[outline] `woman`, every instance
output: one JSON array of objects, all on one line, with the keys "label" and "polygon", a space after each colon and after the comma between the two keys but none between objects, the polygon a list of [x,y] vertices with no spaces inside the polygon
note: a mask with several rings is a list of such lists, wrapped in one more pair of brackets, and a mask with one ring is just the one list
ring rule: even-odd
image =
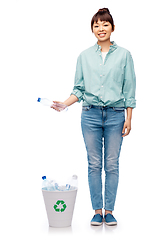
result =
[{"label": "woman", "polygon": [[[83,101],[81,121],[82,131],[87,152],[88,164],[88,178],[91,198],[92,206],[95,211],[95,214],[91,221],[91,225],[101,225],[103,221],[102,209],[103,207],[102,184],[102,163],[104,157],[105,184],[104,203],[105,214],[104,218],[106,225],[116,225],[117,221],[112,214],[114,208],[117,191],[119,176],[119,158],[123,137],[127,136],[130,132],[131,128],[132,109],[136,107],[135,94],[135,76],[133,62],[130,52],[127,50],[110,41],[110,37],[115,28],[113,19],[108,9],[104,8],[98,11],[93,17],[91,21],[91,27],[92,31],[98,40],[96,44],[81,53],[78,58],[76,70],[74,87],[71,96],[63,103],[69,107],[72,103]],[[125,109],[127,109],[127,116],[125,120]],[[58,107],[53,106],[56,111]]]}]

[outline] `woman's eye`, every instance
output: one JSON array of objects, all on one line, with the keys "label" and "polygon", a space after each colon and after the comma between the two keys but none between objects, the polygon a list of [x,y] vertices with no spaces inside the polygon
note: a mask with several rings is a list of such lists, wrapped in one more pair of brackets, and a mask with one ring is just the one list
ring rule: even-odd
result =
[{"label": "woman's eye", "polygon": [[106,23],[104,26],[108,26]]},{"label": "woman's eye", "polygon": [[99,26],[94,26],[96,28]]}]

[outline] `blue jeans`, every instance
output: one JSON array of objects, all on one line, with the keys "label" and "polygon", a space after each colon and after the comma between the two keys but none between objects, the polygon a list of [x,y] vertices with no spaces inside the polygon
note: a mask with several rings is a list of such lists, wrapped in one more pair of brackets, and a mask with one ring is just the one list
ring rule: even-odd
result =
[{"label": "blue jeans", "polygon": [[104,207],[107,210],[113,211],[115,203],[116,197],[119,178],[119,157],[123,138],[122,135],[123,126],[125,121],[125,112],[124,108],[116,108],[95,106],[83,106],[82,109],[81,122],[82,132],[87,152],[88,164],[88,178],[91,198],[92,206],[94,210],[101,209],[103,208],[102,183],[102,177],[103,157],[104,155],[105,186],[104,201],[105,202]]}]

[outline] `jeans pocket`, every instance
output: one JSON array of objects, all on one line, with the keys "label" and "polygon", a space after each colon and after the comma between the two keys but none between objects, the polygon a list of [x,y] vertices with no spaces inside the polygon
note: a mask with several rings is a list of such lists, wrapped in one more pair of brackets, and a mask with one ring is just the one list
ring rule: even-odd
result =
[{"label": "jeans pocket", "polygon": [[91,106],[82,106],[82,111],[89,111],[91,108]]},{"label": "jeans pocket", "polygon": [[113,110],[116,112],[124,112],[125,108],[123,107],[113,107]]}]

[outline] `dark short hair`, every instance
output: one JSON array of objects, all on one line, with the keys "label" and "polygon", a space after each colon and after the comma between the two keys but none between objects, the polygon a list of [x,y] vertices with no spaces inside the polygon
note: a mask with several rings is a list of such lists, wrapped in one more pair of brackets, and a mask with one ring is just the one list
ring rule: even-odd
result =
[{"label": "dark short hair", "polygon": [[112,24],[112,28],[114,31],[114,21],[112,15],[111,16],[110,12],[108,8],[101,8],[103,9],[99,9],[98,11],[93,17],[91,21],[91,29],[93,33],[93,26],[94,22],[98,22],[99,18],[100,20],[101,21],[106,21],[110,22],[111,26]]}]

